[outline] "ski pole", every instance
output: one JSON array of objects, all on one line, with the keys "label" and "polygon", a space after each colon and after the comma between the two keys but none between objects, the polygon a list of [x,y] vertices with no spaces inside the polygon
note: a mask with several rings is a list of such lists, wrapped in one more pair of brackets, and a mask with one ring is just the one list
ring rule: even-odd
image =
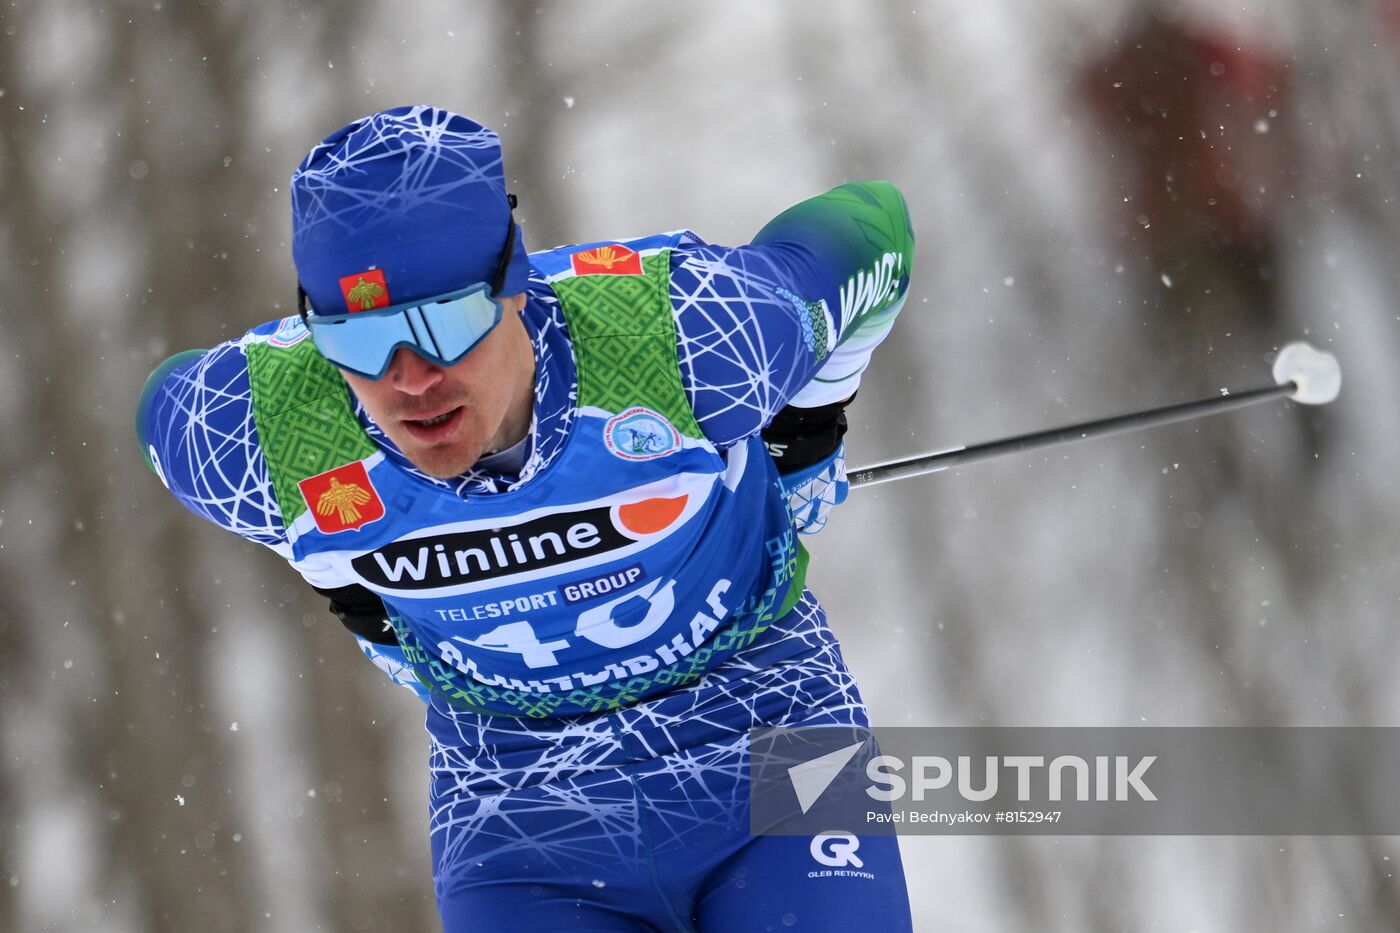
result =
[{"label": "ski pole", "polygon": [[1045,430],[974,445],[949,448],[863,467],[849,472],[850,487],[860,487],[940,471],[1008,454],[1167,424],[1232,410],[1287,395],[1299,403],[1314,405],[1328,404],[1339,395],[1341,380],[1340,366],[1334,356],[1300,341],[1285,345],[1273,365],[1274,385],[1237,392],[1224,391],[1222,395]]}]

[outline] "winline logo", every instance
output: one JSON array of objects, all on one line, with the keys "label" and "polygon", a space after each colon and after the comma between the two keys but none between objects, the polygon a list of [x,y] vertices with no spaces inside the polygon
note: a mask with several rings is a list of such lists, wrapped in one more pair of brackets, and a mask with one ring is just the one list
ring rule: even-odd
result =
[{"label": "winline logo", "polygon": [[395,542],[352,560],[352,567],[370,584],[387,590],[420,591],[501,578],[580,562],[597,563],[600,558],[678,527],[690,496],[685,494],[674,497],[650,498],[631,503],[593,506],[569,512],[548,514],[513,525],[417,537]]}]

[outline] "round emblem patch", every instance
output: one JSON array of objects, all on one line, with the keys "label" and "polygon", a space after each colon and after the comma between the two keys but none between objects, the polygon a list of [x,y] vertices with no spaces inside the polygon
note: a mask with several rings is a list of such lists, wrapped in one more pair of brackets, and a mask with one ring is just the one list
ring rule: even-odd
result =
[{"label": "round emblem patch", "polygon": [[641,461],[655,459],[666,456],[680,449],[681,439],[679,432],[662,415],[643,407],[633,407],[609,419],[604,428],[604,440],[609,452],[625,460]]},{"label": "round emblem patch", "polygon": [[268,343],[274,347],[285,348],[293,346],[305,339],[309,336],[309,332],[299,316],[290,316],[282,320],[273,335],[268,338]]}]

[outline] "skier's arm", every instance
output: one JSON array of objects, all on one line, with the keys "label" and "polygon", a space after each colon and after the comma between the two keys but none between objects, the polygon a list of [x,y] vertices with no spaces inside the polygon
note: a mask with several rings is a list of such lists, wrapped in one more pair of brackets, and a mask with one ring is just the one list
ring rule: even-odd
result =
[{"label": "skier's arm", "polygon": [[762,228],[751,245],[734,248],[698,246],[675,251],[672,261],[672,302],[676,315],[682,373],[700,426],[715,444],[726,446],[763,429],[789,404],[806,409],[823,408],[852,398],[873,350],[886,335],[903,304],[912,267],[913,234],[905,202],[895,186],[881,180],[844,185],[785,210]]},{"label": "skier's arm", "polygon": [[754,237],[753,246],[789,254],[791,264],[821,290],[821,298],[834,313],[833,349],[806,385],[788,403],[809,410],[852,399],[873,352],[888,333],[904,303],[912,272],[914,237],[906,202],[897,188],[883,180],[842,185],[822,195],[803,201],[775,217]]},{"label": "skier's arm", "polygon": [[284,527],[252,418],[252,398],[242,340],[225,342],[208,351],[186,351],[165,361],[149,376],[136,411],[136,429],[139,445],[147,464],[180,504],[195,514],[243,538],[264,544],[290,559]]},{"label": "skier's arm", "polygon": [[847,491],[844,450],[845,408],[854,398],[861,375],[903,305],[912,268],[913,235],[907,208],[899,191],[887,182],[873,181],[841,186],[786,210],[763,227],[750,246],[731,249],[704,247],[686,251],[679,263],[673,259],[672,282],[683,373],[698,422],[711,440],[722,447],[761,430],[781,475],[797,529],[807,534],[822,530],[831,507],[844,501]]},{"label": "skier's arm", "polygon": [[[252,416],[252,399],[242,341],[231,341],[207,351],[186,351],[163,362],[149,377],[137,407],[136,432],[146,464],[186,509],[242,537],[268,546],[290,561],[292,556]],[[385,638],[383,625],[386,614],[380,598],[361,588],[320,589],[313,568],[297,567],[314,587],[331,599],[331,609],[355,636],[362,652],[394,681],[423,695],[422,688],[391,633]]]},{"label": "skier's arm", "polygon": [[427,702],[429,698],[427,690],[408,662],[389,622],[387,609],[379,596],[360,585],[354,584],[335,588],[312,587],[329,601],[329,609],[355,637],[363,654],[395,683],[410,689],[421,699]]}]

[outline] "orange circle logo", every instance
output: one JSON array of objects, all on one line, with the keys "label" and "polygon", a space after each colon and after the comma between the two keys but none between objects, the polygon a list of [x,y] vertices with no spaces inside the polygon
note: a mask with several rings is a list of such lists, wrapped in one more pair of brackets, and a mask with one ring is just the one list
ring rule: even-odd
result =
[{"label": "orange circle logo", "polygon": [[672,498],[652,498],[633,503],[622,504],[618,507],[617,518],[623,529],[632,534],[642,536],[654,534],[670,526],[683,512],[688,499],[688,494]]}]

